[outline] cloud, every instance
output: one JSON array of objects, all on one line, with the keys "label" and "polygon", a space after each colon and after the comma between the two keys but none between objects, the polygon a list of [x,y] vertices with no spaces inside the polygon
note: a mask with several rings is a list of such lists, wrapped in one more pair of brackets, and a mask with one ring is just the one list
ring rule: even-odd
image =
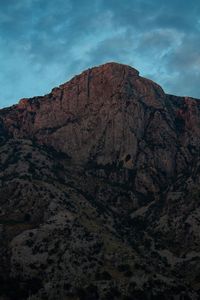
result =
[{"label": "cloud", "polygon": [[181,95],[190,93],[191,96],[200,97],[198,86],[200,56],[199,52],[200,10],[200,2],[196,0],[192,2],[179,0],[168,1],[160,0],[96,0],[92,1],[86,0],[59,0],[55,1],[39,0],[22,0],[18,1],[8,0],[0,0],[0,65],[1,69],[0,78],[1,89],[0,98],[0,107],[12,104],[22,98],[46,93],[55,86],[67,80],[72,76],[82,71],[83,69],[109,61],[116,61],[129,64],[138,69],[142,75],[149,77],[161,84],[167,92]]}]

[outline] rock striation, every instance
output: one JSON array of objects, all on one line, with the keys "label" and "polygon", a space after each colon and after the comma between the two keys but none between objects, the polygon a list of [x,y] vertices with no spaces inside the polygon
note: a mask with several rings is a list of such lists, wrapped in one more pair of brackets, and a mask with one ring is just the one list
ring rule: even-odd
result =
[{"label": "rock striation", "polygon": [[48,95],[20,100],[18,104],[0,111],[0,251],[2,259],[0,266],[0,299],[82,299],[179,299],[199,299],[200,287],[199,277],[200,247],[200,156],[200,100],[187,97],[179,97],[165,94],[161,87],[150,80],[139,76],[139,72],[129,66],[115,63],[108,63],[85,71],[68,82],[53,89]]}]

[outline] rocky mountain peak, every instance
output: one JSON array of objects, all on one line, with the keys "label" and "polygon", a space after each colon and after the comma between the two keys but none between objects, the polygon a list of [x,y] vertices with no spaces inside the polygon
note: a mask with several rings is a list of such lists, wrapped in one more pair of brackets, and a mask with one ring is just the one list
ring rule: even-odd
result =
[{"label": "rocky mountain peak", "polygon": [[[165,95],[162,89],[156,84],[149,80],[140,77],[138,71],[128,66],[115,63],[108,63],[101,66],[86,70],[81,75],[75,76],[72,80],[53,89],[51,93],[43,97],[37,97],[30,99],[21,99],[18,105],[11,110],[8,120],[7,117],[4,122],[9,124],[9,131],[16,136],[20,137],[28,135],[34,135],[38,141],[49,143],[59,148],[60,151],[66,152],[71,156],[78,156],[84,160],[88,160],[90,154],[93,156],[94,147],[98,145],[103,138],[103,135],[109,133],[110,137],[113,141],[112,146],[109,151],[113,152],[115,158],[122,147],[119,142],[122,138],[124,127],[128,128],[138,120],[138,129],[141,135],[144,130],[141,120],[143,115],[133,117],[132,113],[138,115],[139,110],[143,110],[141,106],[152,107],[152,109],[165,109]],[[131,141],[125,133],[124,141],[124,145],[135,144],[132,134]],[[100,156],[107,161],[111,161],[111,155],[107,153]],[[71,138],[71,144],[67,142],[68,138]],[[65,138],[62,137],[64,131]]]},{"label": "rocky mountain peak", "polygon": [[167,95],[160,86],[150,80],[140,76],[138,71],[126,65],[111,62],[88,70],[54,89],[46,96],[21,99],[18,104],[6,109],[0,110],[0,254],[3,259],[0,265],[0,299],[19,300],[64,299],[142,299],[146,300],[163,299],[199,299],[200,215],[200,171],[199,149],[200,145],[200,103],[197,99]]},{"label": "rocky mountain peak", "polygon": [[139,75],[139,71],[132,67],[128,65],[123,64],[115,62],[109,62],[104,64],[103,64],[99,66],[92,68],[91,70],[99,72],[103,72],[109,74],[107,73],[112,72],[114,74],[118,74],[124,72],[130,72],[130,75],[134,75],[137,76]]}]

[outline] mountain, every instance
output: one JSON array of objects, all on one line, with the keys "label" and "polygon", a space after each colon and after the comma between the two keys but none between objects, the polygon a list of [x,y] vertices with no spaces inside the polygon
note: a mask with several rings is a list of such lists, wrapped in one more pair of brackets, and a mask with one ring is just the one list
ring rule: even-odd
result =
[{"label": "mountain", "polygon": [[131,67],[115,63],[108,63],[85,71],[68,82],[53,89],[48,95],[20,100],[17,105],[0,110],[0,250],[1,257],[0,270],[0,300],[33,300],[46,299],[53,300],[98,299],[149,300],[160,299],[173,300],[200,299],[200,152],[200,100],[187,97],[179,97],[165,94],[161,87],[152,81],[139,76],[139,72]]}]

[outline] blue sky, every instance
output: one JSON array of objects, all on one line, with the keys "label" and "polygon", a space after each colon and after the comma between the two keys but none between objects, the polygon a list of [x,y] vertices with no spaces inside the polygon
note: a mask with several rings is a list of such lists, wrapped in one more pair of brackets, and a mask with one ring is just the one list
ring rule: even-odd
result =
[{"label": "blue sky", "polygon": [[114,61],[131,65],[140,71],[141,75],[149,78],[160,84],[166,92],[179,95],[188,95],[200,98],[199,80],[200,76],[200,0],[194,0],[90,0],[0,0],[0,107],[8,106],[17,102],[21,98],[42,95],[48,92],[54,87],[68,80],[74,75],[90,67],[110,61]]}]

